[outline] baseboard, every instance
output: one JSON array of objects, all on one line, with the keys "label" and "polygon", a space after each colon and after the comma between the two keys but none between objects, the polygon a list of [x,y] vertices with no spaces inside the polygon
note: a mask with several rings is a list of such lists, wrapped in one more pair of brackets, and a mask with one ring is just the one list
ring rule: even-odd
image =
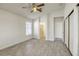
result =
[{"label": "baseboard", "polygon": [[0,47],[0,50],[13,46],[18,44],[29,40],[33,38],[31,37],[32,38],[28,38],[24,40],[20,41],[10,44],[8,44],[4,46]]},{"label": "baseboard", "polygon": [[70,50],[67,46],[65,43],[65,45],[71,55],[72,57],[73,55]]}]

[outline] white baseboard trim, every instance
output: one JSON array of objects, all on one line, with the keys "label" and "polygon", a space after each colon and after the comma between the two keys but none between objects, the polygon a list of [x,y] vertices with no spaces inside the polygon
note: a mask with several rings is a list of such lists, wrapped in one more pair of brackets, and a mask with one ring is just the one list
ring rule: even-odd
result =
[{"label": "white baseboard trim", "polygon": [[23,40],[22,38],[22,41],[15,42],[11,44],[12,43],[2,46],[0,46],[0,50],[13,46],[23,42],[28,40],[33,38],[31,37],[27,37],[27,38]]}]

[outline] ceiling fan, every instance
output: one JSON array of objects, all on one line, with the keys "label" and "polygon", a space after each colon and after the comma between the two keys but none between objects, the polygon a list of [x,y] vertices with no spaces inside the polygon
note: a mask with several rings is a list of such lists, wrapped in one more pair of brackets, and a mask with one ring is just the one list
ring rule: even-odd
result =
[{"label": "ceiling fan", "polygon": [[[38,11],[41,12],[42,12],[42,6],[44,6],[44,3],[37,5],[36,3],[32,3],[32,4],[31,8],[32,7],[31,13],[34,12]],[[25,8],[27,7],[23,7],[21,8]]]}]

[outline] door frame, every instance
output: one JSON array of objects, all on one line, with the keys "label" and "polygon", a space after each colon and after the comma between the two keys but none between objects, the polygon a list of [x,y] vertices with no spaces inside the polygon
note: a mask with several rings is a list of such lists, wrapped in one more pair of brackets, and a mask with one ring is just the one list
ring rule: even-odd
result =
[{"label": "door frame", "polygon": [[[55,38],[55,19],[58,18],[63,18],[63,23],[64,21],[64,16],[60,16],[62,17],[54,17],[54,40]],[[63,24],[63,41],[64,39],[64,22]]]}]

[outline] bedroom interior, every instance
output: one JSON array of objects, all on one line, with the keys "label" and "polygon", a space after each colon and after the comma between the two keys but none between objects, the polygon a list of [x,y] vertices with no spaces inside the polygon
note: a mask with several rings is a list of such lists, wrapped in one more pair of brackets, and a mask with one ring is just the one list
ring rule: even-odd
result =
[{"label": "bedroom interior", "polygon": [[77,3],[0,3],[0,34],[1,32],[0,37],[0,56],[79,56],[79,36],[78,38],[79,34],[78,34],[79,32],[79,19],[78,21],[79,17],[79,4]]}]

